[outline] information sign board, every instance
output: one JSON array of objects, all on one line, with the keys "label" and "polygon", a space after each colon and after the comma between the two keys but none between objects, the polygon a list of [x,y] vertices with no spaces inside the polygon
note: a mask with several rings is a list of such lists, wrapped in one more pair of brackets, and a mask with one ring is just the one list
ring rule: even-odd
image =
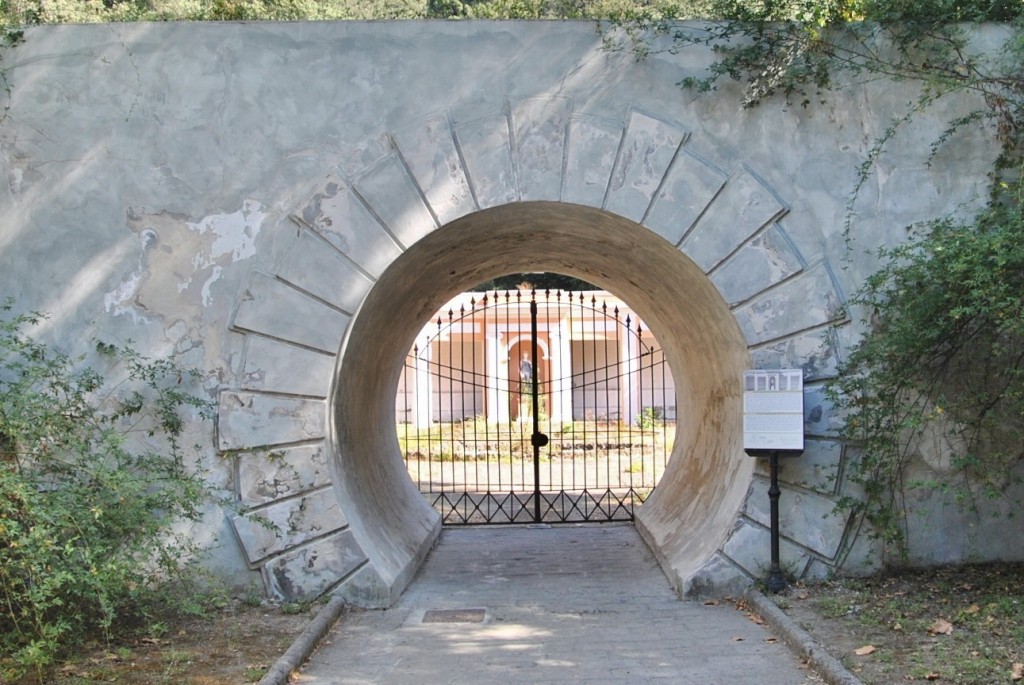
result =
[{"label": "information sign board", "polygon": [[744,375],[744,449],[748,451],[802,451],[804,447],[803,372],[800,368],[776,370],[745,370]]}]

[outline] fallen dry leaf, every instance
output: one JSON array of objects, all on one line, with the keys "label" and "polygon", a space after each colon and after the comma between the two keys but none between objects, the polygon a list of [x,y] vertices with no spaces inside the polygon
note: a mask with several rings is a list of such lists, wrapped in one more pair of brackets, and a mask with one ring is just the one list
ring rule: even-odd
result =
[{"label": "fallen dry leaf", "polygon": [[864,656],[869,655],[875,652],[877,648],[872,645],[866,645],[856,649],[854,653],[858,656]]},{"label": "fallen dry leaf", "polygon": [[937,680],[941,677],[939,673],[934,672],[930,672],[924,676],[925,680],[927,680],[932,681]]},{"label": "fallen dry leaf", "polygon": [[739,636],[735,636],[731,639],[735,642],[745,641],[744,640],[745,638]]},{"label": "fallen dry leaf", "polygon": [[773,644],[779,642],[778,638],[773,637],[769,637],[764,640],[767,643]]},{"label": "fallen dry leaf", "polygon": [[715,600],[711,599],[713,600],[707,600],[702,603],[706,606],[715,606],[719,604],[719,600]]},{"label": "fallen dry leaf", "polygon": [[949,621],[940,618],[936,620],[928,630],[927,632],[932,635],[949,635],[953,632],[954,626]]},{"label": "fallen dry leaf", "polygon": [[965,613],[971,615],[976,614],[980,612],[980,606],[976,604],[972,604],[971,606],[966,609]]},{"label": "fallen dry leaf", "polygon": [[1011,675],[1011,680],[1015,681],[1019,681],[1024,679],[1024,663],[1018,663],[1013,664]]}]

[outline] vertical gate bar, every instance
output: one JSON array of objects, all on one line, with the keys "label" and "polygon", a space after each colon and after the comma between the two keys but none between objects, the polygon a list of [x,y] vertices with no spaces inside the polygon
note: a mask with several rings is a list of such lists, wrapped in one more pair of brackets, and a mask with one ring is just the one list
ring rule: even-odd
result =
[{"label": "vertical gate bar", "polygon": [[[548,385],[551,375],[550,366],[551,362],[550,307],[550,289],[545,289],[543,296],[543,310],[545,317],[548,348],[547,360],[548,364],[547,381],[543,380],[540,367],[540,359],[535,356],[534,367],[537,377],[539,402],[534,411],[542,425],[543,431],[546,435],[551,435],[551,400]],[[553,490],[555,484],[552,455],[549,441],[548,445],[547,478],[546,482],[549,490]],[[540,406],[546,407],[546,416],[541,417]]]},{"label": "vertical gate bar", "polygon": [[[496,350],[493,356],[494,362],[500,366],[499,354],[501,349],[501,344],[499,334],[499,322],[497,312],[497,307],[499,303],[499,298],[497,290],[495,290],[489,307],[485,307],[485,327],[492,306],[494,310],[494,343]],[[500,431],[500,422],[501,412],[498,406],[494,406],[492,415],[498,418],[496,425],[496,434],[494,438],[496,447],[494,457],[496,463],[500,465],[501,442]],[[493,487],[492,476],[491,455],[489,449],[485,466],[486,490],[486,495],[489,499]],[[498,368],[487,372],[493,375],[494,381],[497,385],[493,396],[496,403],[501,402],[501,385],[498,381]],[[488,354],[488,360],[492,359],[492,355]],[[487,398],[488,403],[491,398],[490,393]],[[490,437],[487,444],[490,445]]]},{"label": "vertical gate bar", "polygon": [[[621,492],[623,485],[623,354],[623,343],[620,328],[621,324],[618,320],[618,307],[617,303],[612,311],[611,325],[615,333],[613,349],[615,350],[615,402],[618,409],[618,419],[615,423],[615,439],[613,443],[615,454],[615,485]],[[609,447],[608,456],[608,461],[611,461],[611,450]],[[626,418],[629,418],[629,410],[627,409]]]},{"label": "vertical gate bar", "polygon": [[584,293],[580,292],[578,298],[579,302],[578,306],[580,335],[580,341],[579,345],[581,354],[580,375],[580,387],[582,435],[580,441],[576,443],[579,447],[578,454],[582,472],[581,475],[582,483],[573,490],[585,490],[587,481],[587,456],[585,448],[587,439],[588,419],[587,413],[588,409],[587,388],[588,384],[587,375],[587,349],[585,315],[584,305],[585,299]]},{"label": "vertical gate bar", "polygon": [[[600,434],[600,408],[599,404],[600,398],[600,373],[602,360],[598,360],[597,331],[597,306],[596,295],[591,295],[590,304],[591,336],[594,343],[594,359],[595,367],[593,389],[594,419],[594,448],[591,452],[594,471],[594,481],[598,480],[600,467],[596,449]],[[596,482],[587,481],[584,488],[589,492]],[[592,498],[586,498],[588,509],[585,513],[586,518],[590,518],[589,502]]]},{"label": "vertical gate bar", "polygon": [[[608,354],[608,302],[602,302],[600,319],[601,325],[601,345],[604,349],[604,444],[607,445],[608,431],[611,426],[611,358]],[[611,490],[611,455],[605,448],[604,455],[604,479],[605,489]],[[601,442],[600,435],[594,442],[594,457],[600,456]],[[597,324],[598,317],[595,313],[593,323]],[[609,517],[612,512],[608,510]]]},{"label": "vertical gate bar", "polygon": [[[504,299],[505,329],[508,349],[502,351],[503,361],[508,365],[511,348],[511,343],[512,333],[510,325],[510,294],[507,289],[504,294]],[[513,449],[512,448],[512,438],[511,421],[512,409],[510,405],[508,408],[509,416],[509,424],[506,430],[507,436],[510,471],[510,479],[509,488],[514,490],[514,485],[511,478]],[[499,449],[499,457],[496,472],[497,470],[498,482],[497,486],[500,492],[503,487],[502,483],[503,471],[502,460],[500,457],[500,446]],[[511,403],[512,393],[511,378],[507,381],[508,391],[505,397],[500,400],[509,404]],[[507,377],[510,374],[506,372]],[[499,440],[499,446],[502,440]]]},{"label": "vertical gate bar", "polygon": [[[452,427],[453,443],[455,439],[455,429],[458,424],[461,437],[459,441],[462,447],[462,453],[461,457],[463,474],[461,479],[463,492],[468,490],[467,467],[467,457],[466,408],[465,396],[466,380],[465,349],[466,336],[464,335],[466,323],[465,303],[461,303],[459,313],[459,364],[458,369],[459,385],[459,420],[456,424],[454,410],[452,414]],[[456,469],[456,457],[455,444],[453,444],[453,474]],[[463,519],[469,519],[469,507],[465,505]],[[456,372],[453,361],[451,374],[453,378],[453,386]],[[454,345],[455,333],[453,328],[452,335]],[[467,502],[468,498],[462,498],[463,503]],[[453,405],[454,403],[454,386],[453,388]]]},{"label": "vertical gate bar", "polygon": [[[481,349],[482,359],[482,374],[476,374],[476,353],[474,349],[474,421],[482,413],[483,417],[484,440],[483,451],[485,465],[489,463],[490,422],[488,414],[489,410],[488,405],[488,350],[487,307],[488,299],[485,292],[480,302],[481,310],[474,310],[474,340],[476,339],[475,330],[478,315],[481,319],[482,345]],[[474,463],[474,480],[476,491],[480,493],[480,469],[479,448],[477,448]],[[476,405],[476,399],[478,390],[482,399],[482,410]]]},{"label": "vertical gate bar", "polygon": [[[638,366],[638,384],[639,416],[644,418],[644,354],[645,348],[643,338],[643,330],[642,323],[638,316],[636,324],[636,331]],[[640,423],[641,467],[640,472],[642,487],[646,488],[647,482],[646,464],[647,450],[647,432],[644,425],[647,421],[642,419]]]},{"label": "vertical gate bar", "polygon": [[[449,340],[447,348],[448,355],[447,366],[444,362],[444,358],[442,354],[439,361],[439,376],[443,375],[447,377],[448,385],[447,389],[449,410],[449,418],[447,434],[448,449],[451,456],[451,476],[449,487],[453,494],[456,484],[455,469],[456,471],[454,425],[454,365],[453,361],[454,345],[454,312],[450,308],[447,313],[448,319],[447,329],[448,327]],[[445,423],[443,413],[443,398],[439,404],[439,424],[441,435],[445,437]],[[442,469],[445,461],[442,458]]]},{"label": "vertical gate bar", "polygon": [[576,491],[576,462],[577,452],[576,447],[578,438],[576,432],[576,421],[575,417],[577,409],[576,392],[577,383],[576,372],[577,365],[574,357],[573,340],[575,329],[575,319],[573,310],[574,300],[572,290],[567,295],[568,323],[567,328],[569,339],[570,358],[569,363],[570,392],[572,397],[571,406],[571,413],[569,419],[572,423],[573,430],[570,436],[570,448],[571,490]]},{"label": "vertical gate bar", "polygon": [[622,324],[625,333],[625,362],[626,366],[625,377],[626,386],[625,399],[627,407],[626,414],[628,421],[628,426],[625,432],[627,437],[628,451],[627,467],[628,477],[627,476],[630,518],[634,516],[635,485],[634,476],[634,431],[638,426],[637,415],[634,411],[634,366],[631,324],[631,317],[628,313]]},{"label": "vertical gate bar", "polygon": [[[531,362],[529,385],[530,399],[534,416],[534,436],[538,435],[541,431],[541,416],[537,390],[537,369],[538,365],[537,346],[537,292],[530,294],[529,303],[529,340]],[[530,439],[530,443],[534,446],[534,522],[541,523],[541,446],[537,439]]]}]

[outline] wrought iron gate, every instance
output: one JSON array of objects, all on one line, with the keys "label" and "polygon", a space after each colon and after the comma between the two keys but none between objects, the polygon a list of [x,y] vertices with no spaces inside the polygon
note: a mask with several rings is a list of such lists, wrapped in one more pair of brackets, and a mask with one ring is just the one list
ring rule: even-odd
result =
[{"label": "wrought iron gate", "polygon": [[674,383],[660,348],[636,316],[605,292],[516,292],[467,294],[465,302],[442,313],[426,327],[409,354],[396,399],[398,437],[411,478],[448,524],[608,521],[633,520],[635,508],[650,494],[665,468],[675,434],[676,402]]}]

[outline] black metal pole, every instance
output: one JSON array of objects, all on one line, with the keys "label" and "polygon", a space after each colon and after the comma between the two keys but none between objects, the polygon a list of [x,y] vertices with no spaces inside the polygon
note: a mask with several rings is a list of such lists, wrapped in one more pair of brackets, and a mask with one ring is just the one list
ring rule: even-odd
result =
[{"label": "black metal pole", "polygon": [[773,449],[770,454],[770,487],[768,492],[770,501],[771,535],[771,559],[767,583],[767,589],[774,594],[786,589],[787,583],[782,575],[780,565],[779,498],[781,492],[778,483],[779,452]]},{"label": "black metal pole", "polygon": [[537,333],[538,329],[537,322],[538,310],[535,298],[531,298],[530,308],[531,320],[531,394],[533,427],[531,441],[533,448],[534,486],[534,521],[539,523],[541,519],[540,463],[540,449],[543,444],[540,439],[538,401],[538,346]]}]

